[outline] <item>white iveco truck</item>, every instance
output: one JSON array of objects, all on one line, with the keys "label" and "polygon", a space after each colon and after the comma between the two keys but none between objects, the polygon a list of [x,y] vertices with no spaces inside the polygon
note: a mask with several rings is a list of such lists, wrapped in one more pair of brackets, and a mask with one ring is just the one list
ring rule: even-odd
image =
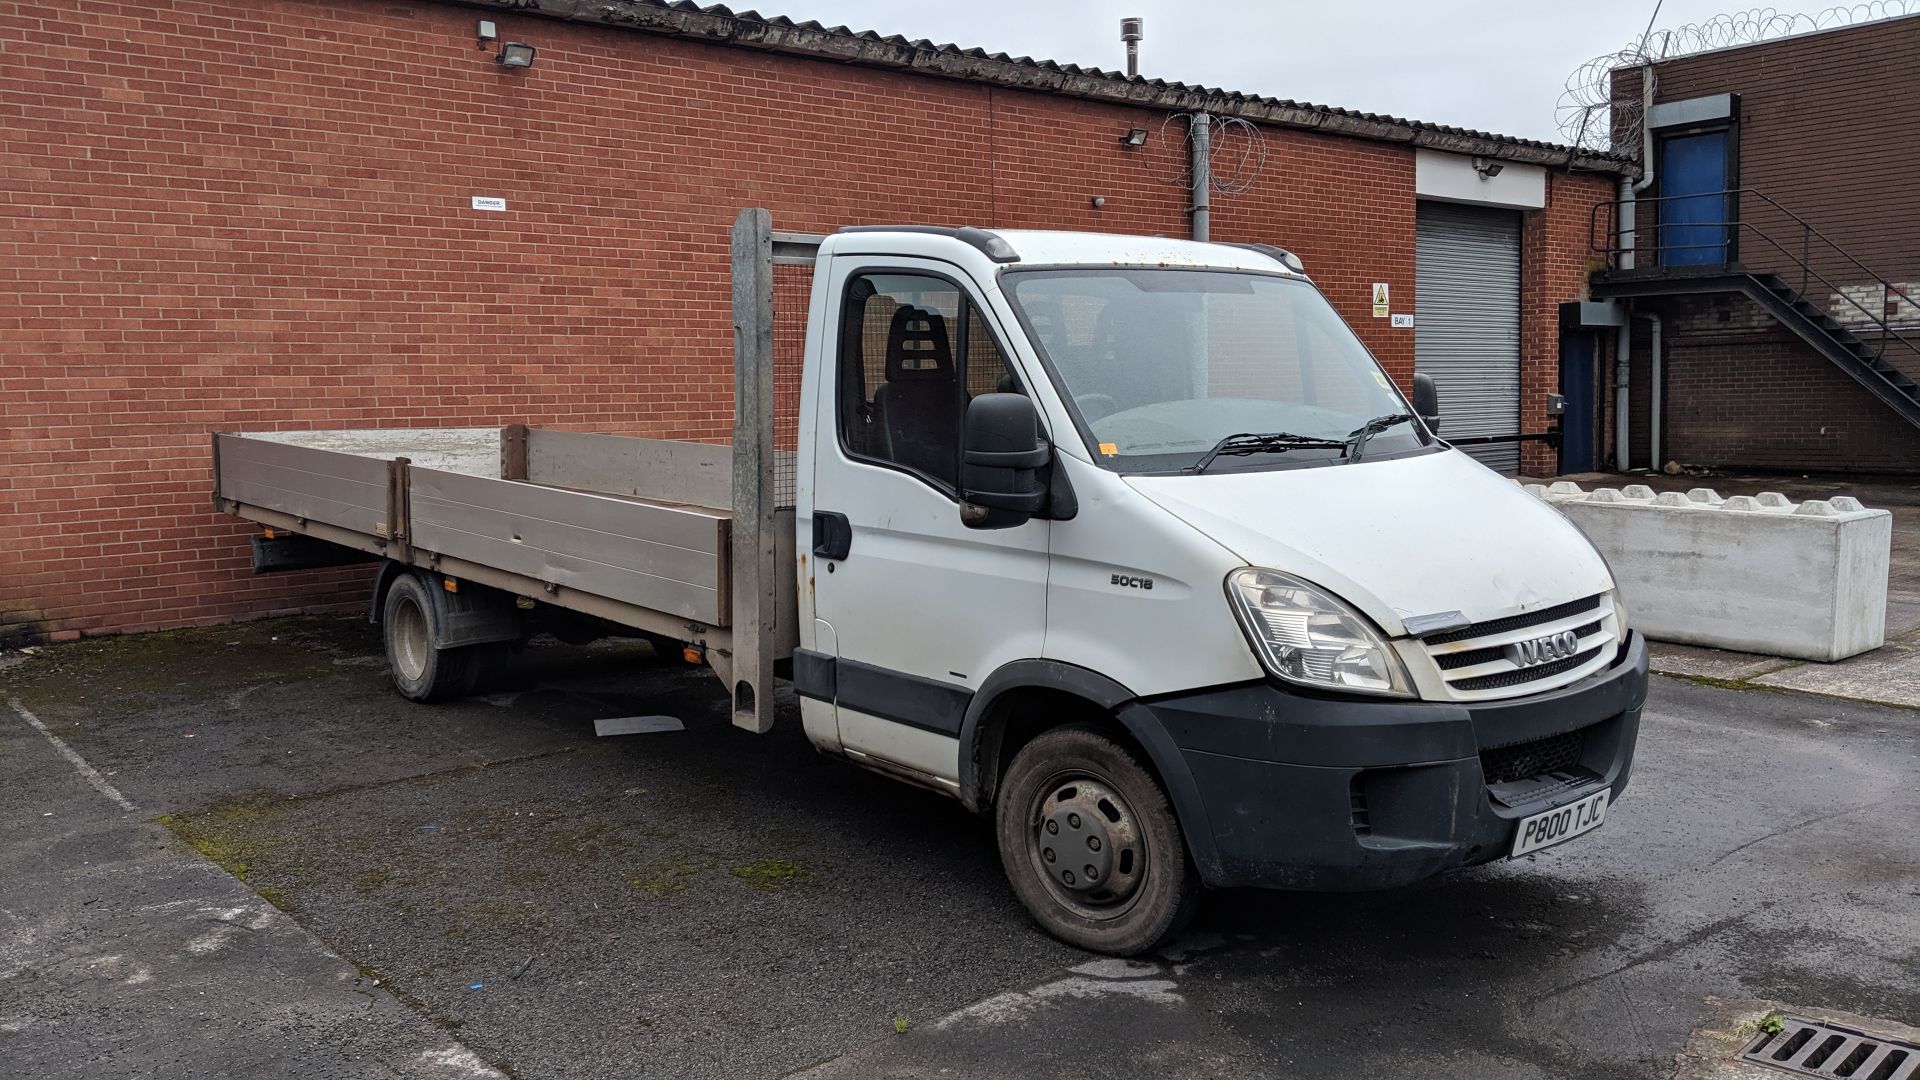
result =
[{"label": "white iveco truck", "polygon": [[[1548,846],[1598,827],[1629,777],[1648,665],[1602,557],[1555,511],[1439,439],[1432,384],[1418,380],[1412,407],[1285,250],[1149,238],[923,227],[852,228],[823,238],[772,233],[765,211],[748,210],[735,227],[736,430],[732,446],[529,429],[408,429],[215,436],[216,505],[267,526],[254,551],[260,570],[379,559],[370,613],[384,628],[395,686],[420,702],[458,696],[509,646],[539,628],[573,639],[626,632],[707,662],[726,683],[738,725],[763,732],[773,723],[772,680],[791,678],[807,736],[820,750],[948,794],[993,818],[1006,875],[1039,924],[1069,943],[1119,955],[1150,949],[1184,924],[1203,885],[1332,890],[1381,888]],[[774,334],[775,296],[811,292],[804,334]]]}]

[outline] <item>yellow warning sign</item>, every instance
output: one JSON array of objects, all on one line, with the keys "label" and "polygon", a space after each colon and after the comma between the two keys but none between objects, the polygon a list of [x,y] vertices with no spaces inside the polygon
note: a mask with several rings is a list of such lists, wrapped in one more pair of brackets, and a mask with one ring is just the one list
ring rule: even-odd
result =
[{"label": "yellow warning sign", "polygon": [[1376,318],[1386,318],[1390,315],[1389,283],[1373,283],[1372,290],[1372,315]]}]

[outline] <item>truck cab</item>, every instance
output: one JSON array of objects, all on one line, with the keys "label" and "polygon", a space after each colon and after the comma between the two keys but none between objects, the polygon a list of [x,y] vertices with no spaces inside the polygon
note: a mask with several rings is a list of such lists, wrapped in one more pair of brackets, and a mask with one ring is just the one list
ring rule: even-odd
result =
[{"label": "truck cab", "polygon": [[800,399],[796,539],[799,644],[792,663],[806,734],[817,747],[992,812],[1006,870],[1024,904],[1051,933],[1101,952],[1138,953],[1178,930],[1202,885],[1339,890],[1381,888],[1544,847],[1596,827],[1627,782],[1646,683],[1646,658],[1602,557],[1559,513],[1443,441],[1323,297],[1295,257],[1278,249],[1091,234],[866,226],[826,237],[815,261]]}]

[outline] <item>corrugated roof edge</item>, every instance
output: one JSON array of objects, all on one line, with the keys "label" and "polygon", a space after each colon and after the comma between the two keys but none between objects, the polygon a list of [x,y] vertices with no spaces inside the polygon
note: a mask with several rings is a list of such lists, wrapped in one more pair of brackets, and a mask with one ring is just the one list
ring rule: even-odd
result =
[{"label": "corrugated roof edge", "polygon": [[1551,167],[1617,173],[1638,171],[1627,156],[1400,118],[1147,78],[1060,63],[879,34],[745,11],[736,13],[723,5],[702,6],[687,0],[440,0],[444,2],[605,26],[635,32],[663,34],[749,48],[1171,112],[1207,111],[1268,125]]}]

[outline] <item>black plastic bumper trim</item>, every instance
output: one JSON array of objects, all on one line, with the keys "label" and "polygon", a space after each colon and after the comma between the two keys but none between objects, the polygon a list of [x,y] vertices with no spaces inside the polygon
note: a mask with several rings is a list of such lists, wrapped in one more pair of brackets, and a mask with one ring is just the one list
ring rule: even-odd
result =
[{"label": "black plastic bumper trim", "polygon": [[973,695],[966,687],[807,650],[795,650],[794,661],[796,691],[806,697],[834,702],[839,706],[918,729],[958,738]]},{"label": "black plastic bumper trim", "polygon": [[830,702],[834,700],[836,688],[836,670],[837,658],[831,655],[807,649],[796,649],[793,654],[793,683],[799,696]]},{"label": "black plastic bumper trim", "polygon": [[[1618,797],[1629,777],[1648,675],[1645,642],[1634,634],[1609,669],[1554,692],[1490,703],[1423,703],[1312,697],[1265,682],[1136,702],[1125,709],[1130,728],[1159,727],[1177,750],[1183,768],[1162,771],[1190,838],[1196,816],[1209,833],[1196,847],[1196,861],[1207,884],[1336,891],[1385,888],[1417,881],[1451,869],[1505,856],[1518,819],[1607,788]],[[1482,775],[1479,749],[1588,728],[1580,766],[1591,775],[1585,783],[1540,788],[1536,797],[1511,805],[1494,801]],[[1367,830],[1356,832],[1352,810],[1358,795],[1367,808]]]}]

